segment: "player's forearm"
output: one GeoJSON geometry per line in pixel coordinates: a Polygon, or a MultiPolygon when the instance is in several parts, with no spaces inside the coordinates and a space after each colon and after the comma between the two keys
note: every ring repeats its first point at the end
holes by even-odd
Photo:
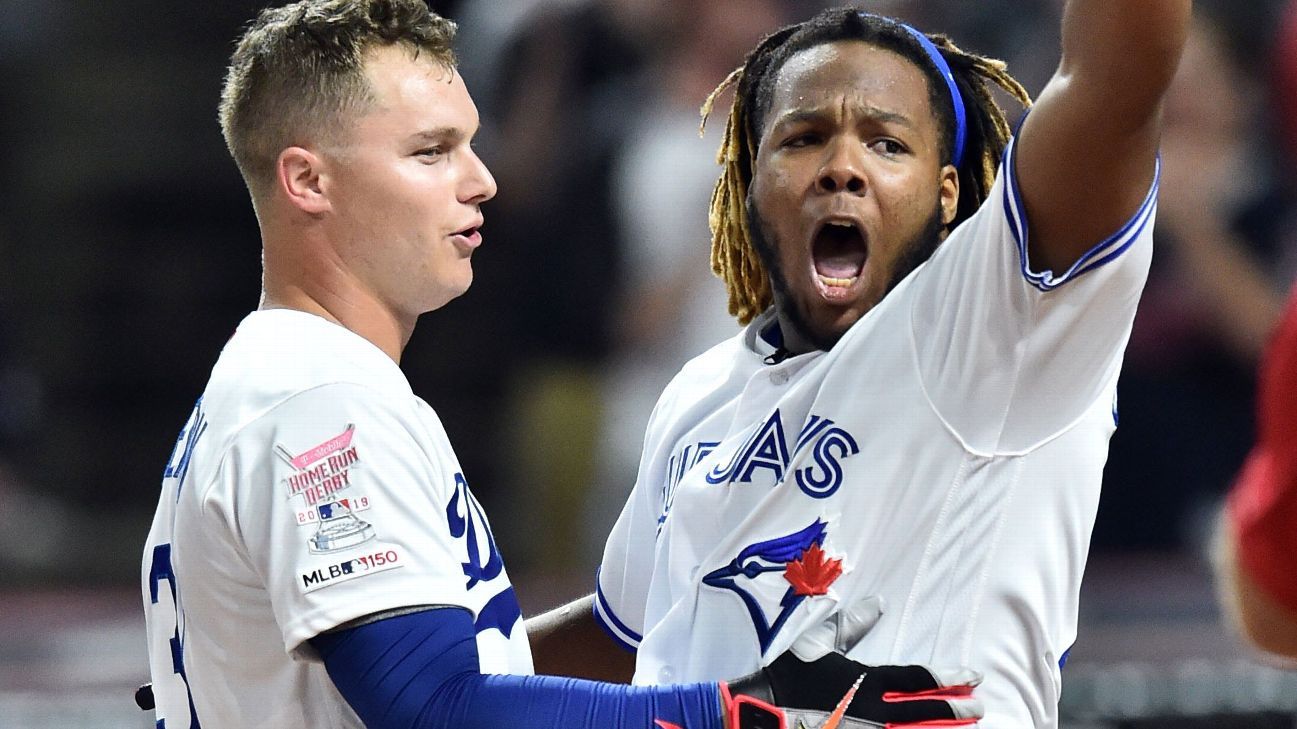
{"type": "Polygon", "coordinates": [[[1153,183],[1159,139],[1161,102],[1173,76],[1187,32],[1191,8],[1189,0],[1069,0],[1063,19],[1063,56],[1057,73],[1045,88],[1020,132],[1014,159],[1030,226],[1029,254],[1035,270],[1066,271],[1099,243],[1126,224],[1142,209],[1153,183]]]}
{"type": "Polygon", "coordinates": [[[1174,75],[1187,34],[1192,7],[1190,0],[1070,0],[1066,5],[1062,26],[1062,59],[1059,73],[1103,98],[1104,112],[1095,116],[1097,123],[1140,125],[1157,115],[1162,97],[1174,75]]]}
{"type": "Polygon", "coordinates": [[[809,725],[848,728],[868,726],[969,726],[985,715],[980,703],[969,695],[981,676],[968,670],[934,671],[921,666],[864,666],[813,641],[803,646],[815,654],[808,662],[788,651],[766,667],[729,685],[711,682],[658,686],[632,686],[549,676],[481,675],[474,620],[466,608],[442,608],[408,613],[318,635],[310,640],[340,694],[370,729],[493,729],[512,725],[542,729],[711,729],[809,725]],[[831,710],[842,722],[821,720],[831,710]]]}
{"type": "Polygon", "coordinates": [[[546,729],[640,729],[665,725],[693,729],[722,729],[722,694],[718,683],[703,683],[658,687],[638,687],[549,676],[481,675],[472,616],[463,609],[445,608],[401,615],[318,636],[310,641],[320,655],[336,688],[370,729],[495,729],[499,727],[522,726],[546,729]]]}
{"type": "Polygon", "coordinates": [[[651,687],[638,687],[548,676],[475,675],[466,673],[459,677],[457,684],[442,692],[436,712],[441,719],[413,725],[409,729],[466,729],[523,726],[539,729],[641,729],[647,727],[677,726],[683,729],[726,729],[719,685],[713,683],[651,687]]]}
{"type": "Polygon", "coordinates": [[[526,627],[537,674],[568,676],[628,684],[634,674],[635,655],[624,649],[605,634],[593,616],[593,596],[588,596],[527,620],[526,627]]]}

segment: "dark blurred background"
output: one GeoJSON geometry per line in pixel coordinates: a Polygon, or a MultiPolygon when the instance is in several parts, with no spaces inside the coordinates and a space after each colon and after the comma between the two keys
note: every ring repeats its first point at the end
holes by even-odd
{"type": "MultiPolygon", "coordinates": [[[[151,726],[117,690],[147,677],[136,572],[164,461],[225,340],[259,296],[259,235],[245,189],[221,139],[214,108],[233,41],[265,2],[0,0],[0,440],[0,715],[3,726],[151,726]]],[[[685,360],[736,331],[708,262],[706,211],[727,97],[704,138],[697,136],[699,103],[764,33],[824,6],[809,0],[451,0],[430,5],[459,22],[461,67],[484,118],[477,148],[498,179],[500,195],[486,206],[485,246],[474,255],[475,285],[464,297],[423,318],[402,363],[416,391],[438,410],[496,535],[529,613],[589,590],[604,537],[633,482],[643,428],[658,391],[685,360]]],[[[1292,726],[1297,680],[1256,663],[1221,626],[1211,594],[1206,545],[1219,502],[1251,441],[1253,368],[1297,268],[1293,164],[1297,143],[1297,23],[1285,0],[1197,1],[1198,21],[1168,105],[1157,251],[1119,388],[1120,409],[1084,593],[1081,636],[1064,676],[1067,726],[1151,726],[1158,715],[1208,717],[1257,708],[1278,713],[1216,726],[1292,726]]],[[[894,0],[860,4],[951,35],[965,48],[1004,59],[1034,95],[1057,63],[1059,0],[894,0]]]]}

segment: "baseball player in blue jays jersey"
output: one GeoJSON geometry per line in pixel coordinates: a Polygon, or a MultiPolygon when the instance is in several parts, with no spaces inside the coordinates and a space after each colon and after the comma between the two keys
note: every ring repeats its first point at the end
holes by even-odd
{"type": "Polygon", "coordinates": [[[1071,0],[1064,11],[1062,64],[1015,137],[989,93],[992,84],[1025,101],[1025,94],[999,63],[965,53],[947,39],[852,9],[832,10],[768,36],[728,81],[737,86],[712,209],[714,267],[729,285],[731,309],[748,327],[690,362],[664,391],[650,419],[637,482],[608,540],[593,600],[593,617],[619,643],[635,652],[634,682],[646,685],[748,672],[779,655],[803,632],[848,604],[876,598],[882,616],[850,655],[861,662],[964,662],[984,671],[985,728],[1057,727],[1061,667],[1076,636],[1078,596],[1108,443],[1116,423],[1115,392],[1122,356],[1149,263],[1157,187],[1159,103],[1175,69],[1190,12],[1189,0],[1071,0]]]}
{"type": "Polygon", "coordinates": [[[166,465],[160,499],[143,557],[141,575],[153,686],[137,695],[144,707],[156,709],[158,729],[249,728],[485,729],[510,726],[576,729],[781,729],[798,722],[831,727],[967,725],[982,715],[970,693],[977,675],[904,666],[864,667],[835,651],[852,647],[878,614],[869,600],[816,627],[788,655],[731,683],[714,680],[647,688],[534,675],[527,630],[487,520],[433,410],[413,393],[398,364],[417,318],[462,294],[472,281],[471,255],[481,243],[482,205],[496,193],[494,180],[471,148],[478,115],[449,50],[454,26],[429,12],[423,0],[306,0],[264,12],[246,31],[233,57],[221,104],[222,129],[250,190],[262,231],[265,267],[263,301],[228,342],[166,465]]]}

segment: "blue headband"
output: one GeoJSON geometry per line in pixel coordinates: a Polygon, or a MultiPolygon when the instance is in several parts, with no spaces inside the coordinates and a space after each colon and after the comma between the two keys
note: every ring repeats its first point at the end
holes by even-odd
{"type": "MultiPolygon", "coordinates": [[[[915,38],[937,68],[948,88],[952,101],[955,119],[955,136],[952,154],[953,165],[957,168],[961,166],[967,133],[966,109],[949,64],[934,43],[922,32],[902,22],[884,18],[895,23],[908,32],[915,38]]],[[[860,12],[861,17],[883,17],[864,12],[860,12]]]]}

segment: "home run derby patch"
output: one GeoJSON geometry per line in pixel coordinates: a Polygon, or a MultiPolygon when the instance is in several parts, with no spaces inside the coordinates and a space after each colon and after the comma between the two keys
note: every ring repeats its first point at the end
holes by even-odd
{"type": "Polygon", "coordinates": [[[352,498],[338,497],[337,493],[350,487],[352,471],[360,461],[357,447],[353,443],[355,424],[348,424],[342,432],[303,452],[296,455],[280,444],[274,446],[275,453],[295,471],[283,481],[288,491],[288,498],[302,497],[307,509],[296,511],[296,523],[302,525],[314,523],[319,527],[307,543],[312,553],[327,553],[360,546],[375,537],[373,526],[355,516],[353,512],[367,510],[371,504],[365,495],[352,498]]]}

